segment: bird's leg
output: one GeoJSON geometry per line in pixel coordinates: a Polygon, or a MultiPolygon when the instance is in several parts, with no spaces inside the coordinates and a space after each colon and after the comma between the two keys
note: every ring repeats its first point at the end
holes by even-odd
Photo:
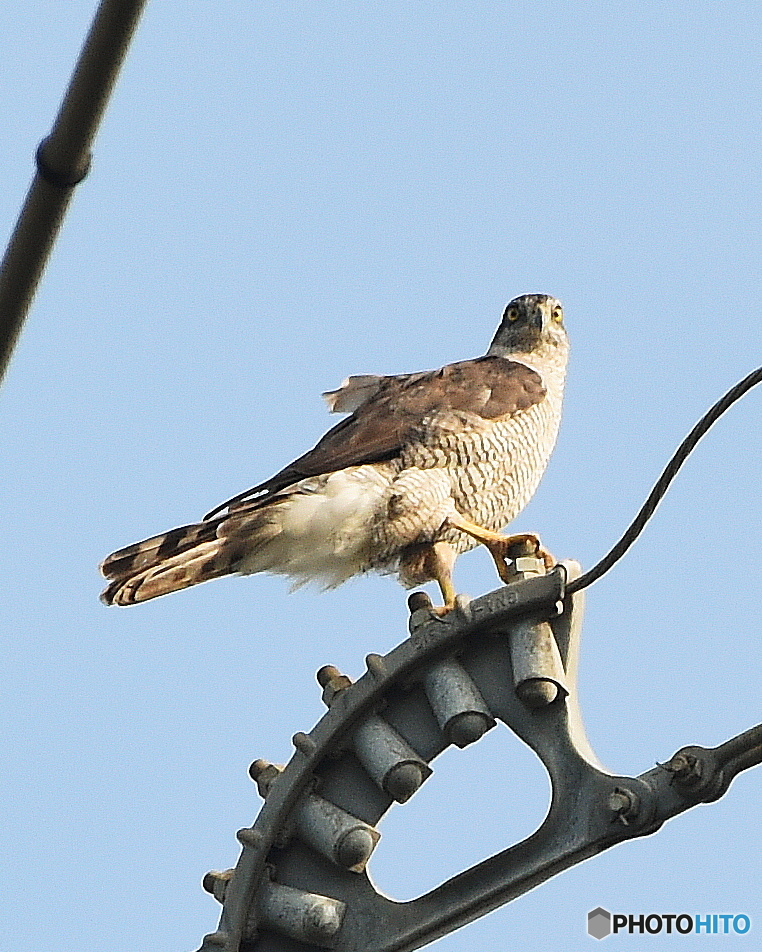
{"type": "Polygon", "coordinates": [[[542,558],[548,571],[556,563],[550,553],[542,547],[539,537],[532,533],[524,533],[506,536],[485,528],[474,523],[457,513],[453,513],[447,517],[443,525],[457,529],[471,536],[486,547],[492,557],[501,580],[506,583],[515,581],[515,573],[511,572],[507,564],[508,556],[508,549],[518,543],[528,543],[534,547],[538,558],[542,558]]]}
{"type": "Polygon", "coordinates": [[[457,554],[454,549],[449,543],[440,541],[432,544],[427,552],[425,566],[431,577],[438,583],[444,602],[443,606],[432,608],[432,612],[439,616],[444,616],[455,608],[456,600],[456,593],[452,579],[452,572],[457,554]]]}

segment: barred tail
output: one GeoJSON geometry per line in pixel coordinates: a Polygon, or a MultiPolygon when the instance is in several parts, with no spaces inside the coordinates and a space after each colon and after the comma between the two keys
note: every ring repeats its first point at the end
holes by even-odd
{"type": "Polygon", "coordinates": [[[178,528],[119,550],[107,557],[100,566],[100,570],[110,583],[100,596],[105,604],[129,605],[144,601],[234,572],[241,555],[240,546],[218,537],[217,531],[221,518],[178,528]]]}
{"type": "Polygon", "coordinates": [[[110,583],[100,597],[105,604],[130,605],[229,574],[273,573],[288,576],[296,586],[313,581],[330,588],[367,569],[371,543],[370,532],[389,481],[385,475],[378,476],[370,467],[362,466],[300,481],[268,498],[251,500],[226,513],[151,538],[122,549],[107,557],[99,568],[110,583]]]}

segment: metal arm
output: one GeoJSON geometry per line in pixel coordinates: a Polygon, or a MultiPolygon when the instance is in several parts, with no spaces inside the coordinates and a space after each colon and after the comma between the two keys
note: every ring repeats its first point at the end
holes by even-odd
{"type": "Polygon", "coordinates": [[[386,656],[368,655],[368,672],[354,684],[329,665],[317,672],[329,710],[310,733],[294,736],[295,753],[285,769],[258,759],[250,768],[265,802],[253,827],[238,831],[243,850],[236,869],[206,874],[204,885],[224,906],[218,931],[205,937],[201,952],[276,952],[319,947],[351,952],[399,952],[416,949],[490,911],[571,866],[625,840],[655,832],[664,821],[694,805],[720,797],[738,772],[762,760],[762,725],[714,749],[686,747],[665,764],[634,777],[612,775],[599,764],[585,736],[576,698],[576,676],[583,594],[565,596],[566,582],[579,574],[577,563],[566,563],[545,577],[536,559],[518,559],[518,581],[473,602],[461,599],[458,610],[444,620],[435,619],[416,595],[411,601],[410,637],[386,656]],[[410,902],[395,902],[377,892],[365,870],[380,835],[374,826],[394,801],[405,803],[432,773],[430,762],[451,743],[464,748],[492,728],[498,719],[508,725],[541,758],[553,785],[548,817],[535,833],[410,902]]]}

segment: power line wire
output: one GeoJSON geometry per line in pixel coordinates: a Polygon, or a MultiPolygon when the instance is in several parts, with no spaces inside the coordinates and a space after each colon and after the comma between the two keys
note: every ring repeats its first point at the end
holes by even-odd
{"type": "Polygon", "coordinates": [[[0,381],[6,369],[38,283],[47,262],[75,187],[86,176],[90,161],[90,149],[115,81],[146,0],[101,0],[51,131],[39,146],[36,156],[37,170],[0,267],[0,381]]]}
{"type": "Polygon", "coordinates": [[[728,408],[762,380],[762,366],[731,388],[719,401],[712,406],[693,428],[677,449],[634,520],[620,539],[608,553],[591,569],[568,584],[566,590],[570,594],[585,588],[602,577],[626,552],[641,532],[657,507],[680,468],[705,433],[728,408]]]}

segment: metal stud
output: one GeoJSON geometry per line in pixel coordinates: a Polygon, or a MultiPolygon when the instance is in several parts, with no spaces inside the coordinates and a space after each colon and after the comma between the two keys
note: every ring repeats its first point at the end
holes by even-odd
{"type": "Polygon", "coordinates": [[[260,917],[260,924],[298,941],[325,948],[333,947],[344,917],[346,905],[341,901],[273,882],[268,882],[263,885],[258,898],[258,909],[260,917]]]}
{"type": "Polygon", "coordinates": [[[225,871],[209,871],[204,877],[202,881],[203,888],[219,902],[224,904],[226,890],[234,871],[230,869],[225,871]]]}
{"type": "Polygon", "coordinates": [[[520,621],[511,628],[510,639],[510,648],[516,694],[523,703],[528,707],[537,709],[548,705],[557,699],[568,695],[564,670],[558,646],[550,626],[547,622],[520,621]]]}
{"type": "Polygon", "coordinates": [[[391,726],[376,715],[372,715],[357,728],[354,735],[354,746],[357,756],[375,783],[391,797],[401,803],[407,801],[416,791],[427,777],[431,775],[432,770],[391,726]]]}
{"type": "Polygon", "coordinates": [[[462,748],[478,740],[496,723],[476,686],[462,666],[452,658],[437,663],[429,668],[424,679],[424,688],[430,704],[441,729],[450,743],[462,748]]]}
{"type": "Polygon", "coordinates": [[[344,675],[333,665],[326,665],[319,669],[316,676],[319,684],[323,689],[322,698],[326,706],[330,707],[336,697],[347,688],[351,686],[352,682],[348,677],[344,675]]]}
{"type": "Polygon", "coordinates": [[[337,865],[355,872],[363,871],[380,837],[379,833],[370,826],[332,803],[315,794],[309,794],[297,808],[295,815],[296,829],[300,838],[337,865]]]}
{"type": "Polygon", "coordinates": [[[259,794],[263,799],[267,797],[270,788],[274,781],[279,777],[283,770],[283,766],[274,764],[261,758],[254,761],[249,768],[249,774],[251,778],[257,785],[259,794]]]}

